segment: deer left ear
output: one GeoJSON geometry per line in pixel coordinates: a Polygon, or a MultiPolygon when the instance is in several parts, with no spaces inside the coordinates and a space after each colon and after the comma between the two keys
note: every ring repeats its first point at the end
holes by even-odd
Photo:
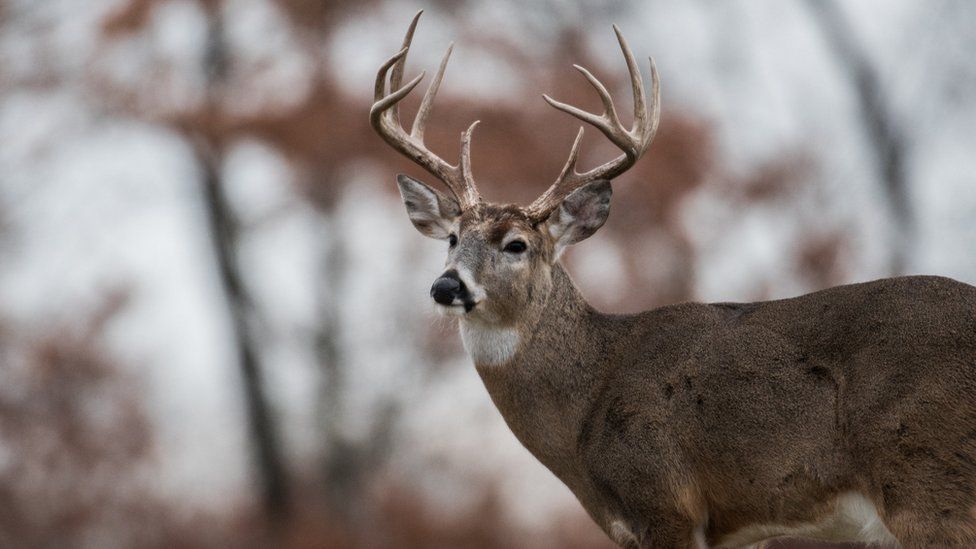
{"type": "Polygon", "coordinates": [[[545,224],[548,231],[555,241],[555,257],[558,258],[567,247],[591,236],[603,225],[608,217],[612,192],[610,180],[598,180],[577,189],[567,196],[561,203],[550,215],[545,224]]]}
{"type": "Polygon", "coordinates": [[[398,186],[409,217],[416,229],[426,236],[437,239],[447,239],[454,229],[455,222],[461,213],[461,209],[457,201],[423,183],[400,173],[397,177],[398,186]]]}

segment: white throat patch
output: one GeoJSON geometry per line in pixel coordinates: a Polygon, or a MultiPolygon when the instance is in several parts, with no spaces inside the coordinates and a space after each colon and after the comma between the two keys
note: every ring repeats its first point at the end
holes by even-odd
{"type": "Polygon", "coordinates": [[[477,365],[491,366],[504,364],[512,358],[518,349],[519,341],[519,333],[513,328],[496,328],[480,323],[461,320],[460,325],[460,331],[463,344],[468,353],[477,365]]]}

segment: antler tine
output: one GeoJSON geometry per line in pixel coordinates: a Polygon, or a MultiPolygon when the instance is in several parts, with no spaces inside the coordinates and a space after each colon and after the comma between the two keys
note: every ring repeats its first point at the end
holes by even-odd
{"type": "MultiPolygon", "coordinates": [[[[403,54],[398,60],[394,66],[390,78],[390,86],[391,92],[398,89],[400,87],[405,69],[407,56],[419,19],[424,10],[419,10],[413,18],[404,37],[401,47],[403,54]]],[[[399,115],[399,104],[394,104],[390,111],[390,116],[393,122],[398,125],[400,124],[399,115]]]]}
{"type": "Polygon", "coordinates": [[[647,122],[647,111],[644,86],[643,81],[639,69],[632,52],[623,35],[619,27],[614,23],[613,29],[618,40],[618,43],[625,58],[632,85],[635,118],[633,127],[631,131],[639,131],[644,129],[647,122]]]}
{"type": "Polygon", "coordinates": [[[474,130],[481,121],[476,119],[462,135],[461,141],[460,166],[463,178],[467,184],[465,188],[467,202],[472,204],[481,200],[474,182],[471,165],[471,155],[470,151],[471,139],[474,130]]]}
{"type": "Polygon", "coordinates": [[[647,129],[646,136],[647,141],[644,145],[645,149],[649,146],[655,135],[659,126],[661,106],[660,99],[660,81],[658,71],[653,57],[648,57],[650,68],[650,73],[652,88],[652,100],[651,123],[651,127],[647,129]]]}
{"type": "Polygon", "coordinates": [[[449,59],[453,50],[454,45],[452,42],[449,46],[442,60],[437,73],[432,81],[425,94],[415,117],[411,130],[411,137],[423,142],[426,125],[432,110],[433,102],[439,89],[449,59]]]}
{"type": "Polygon", "coordinates": [[[407,48],[403,48],[397,53],[385,62],[379,69],[375,83],[374,90],[374,101],[381,101],[386,95],[386,75],[390,68],[400,60],[407,52],[407,48]]]}
{"type": "Polygon", "coordinates": [[[588,81],[595,89],[599,95],[604,107],[604,115],[612,125],[619,125],[620,123],[612,98],[604,85],[586,68],[579,65],[573,65],[580,72],[581,72],[588,81]]]}
{"type": "Polygon", "coordinates": [[[424,71],[401,88],[406,59],[418,21],[424,11],[420,10],[414,17],[404,38],[402,49],[382,65],[377,74],[374,90],[374,102],[370,111],[370,122],[375,131],[393,148],[425,169],[443,182],[458,200],[462,207],[470,207],[481,200],[471,172],[470,149],[471,136],[477,123],[472,124],[461,136],[461,159],[457,165],[450,164],[429,150],[424,143],[424,132],[449,58],[453,49],[453,43],[448,49],[433,80],[426,90],[409,135],[400,124],[398,107],[401,100],[417,86],[424,76],[424,71]],[[386,83],[389,74],[390,90],[387,94],[386,83]]]}
{"type": "Polygon", "coordinates": [[[543,99],[553,107],[596,127],[602,131],[610,131],[611,127],[604,125],[604,118],[582,110],[574,106],[554,100],[546,94],[543,94],[543,99]]]}
{"type": "Polygon", "coordinates": [[[562,169],[556,183],[551,186],[535,201],[527,208],[530,218],[538,222],[544,220],[562,197],[566,196],[578,187],[575,182],[579,175],[575,169],[578,158],[581,141],[585,130],[581,126],[572,145],[568,160],[562,169]]]}
{"type": "Polygon", "coordinates": [[[558,205],[561,200],[577,188],[599,179],[610,179],[623,173],[635,164],[649,146],[657,129],[660,115],[658,74],[653,59],[650,60],[652,87],[652,111],[648,111],[642,78],[632,52],[618,27],[614,25],[614,30],[627,65],[634,97],[634,122],[630,129],[625,128],[620,121],[609,93],[604,85],[588,70],[578,65],[574,65],[594,88],[599,95],[604,107],[603,115],[596,115],[553,99],[547,95],[542,96],[551,106],[599,129],[612,143],[624,152],[609,162],[582,173],[575,170],[583,129],[578,133],[571,150],[569,159],[557,179],[550,188],[527,208],[529,215],[537,222],[545,219],[558,205]]]}
{"type": "Polygon", "coordinates": [[[422,71],[418,76],[413,79],[406,85],[376,102],[371,110],[371,115],[374,110],[381,116],[385,112],[389,112],[390,108],[395,106],[418,85],[425,75],[422,71]]]}
{"type": "Polygon", "coordinates": [[[571,173],[575,173],[575,169],[579,154],[580,146],[584,131],[584,127],[581,126],[573,143],[568,160],[561,171],[558,179],[561,180],[565,179],[571,173]]]}

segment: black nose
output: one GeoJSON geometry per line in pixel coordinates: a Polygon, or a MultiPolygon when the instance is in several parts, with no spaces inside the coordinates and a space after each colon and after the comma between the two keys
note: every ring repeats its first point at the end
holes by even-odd
{"type": "Polygon", "coordinates": [[[465,286],[458,276],[457,271],[451,270],[444,273],[441,277],[436,280],[431,288],[431,296],[438,304],[445,305],[451,305],[455,299],[462,296],[465,292],[465,286]]]}

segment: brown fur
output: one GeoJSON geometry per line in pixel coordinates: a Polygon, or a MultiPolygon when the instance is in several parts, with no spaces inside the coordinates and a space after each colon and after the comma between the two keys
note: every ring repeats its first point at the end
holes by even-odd
{"type": "Polygon", "coordinates": [[[571,487],[597,521],[608,527],[606,515],[626,520],[644,547],[689,547],[693,530],[707,509],[706,538],[712,542],[750,523],[801,523],[826,511],[832,496],[857,489],[873,498],[891,532],[907,547],[976,546],[976,521],[970,512],[976,502],[976,365],[976,288],[941,277],[906,277],[840,287],[792,299],[752,304],[681,304],[629,316],[604,315],[588,307],[560,267],[554,267],[554,288],[532,337],[505,367],[478,368],[490,393],[520,441],[571,487]]]}
{"type": "Polygon", "coordinates": [[[449,253],[448,266],[463,266],[488,296],[460,322],[518,331],[518,346],[505,364],[475,364],[492,399],[517,438],[573,491],[589,514],[623,547],[696,547],[696,537],[712,545],[749,526],[811,524],[837,511],[841,495],[855,493],[872,503],[888,530],[906,547],[976,547],[976,288],[942,277],[903,277],[838,287],[790,299],[755,303],[677,304],[633,315],[602,314],[588,305],[554,257],[559,228],[593,233],[601,223],[609,190],[606,184],[569,197],[572,207],[540,224],[532,222],[518,207],[479,204],[442,223],[458,227],[458,243],[449,253]],[[514,234],[528,243],[526,254],[514,258],[499,249],[514,234]]]}
{"type": "Polygon", "coordinates": [[[548,238],[534,227],[532,223],[517,206],[509,205],[501,206],[486,204],[480,204],[465,211],[459,218],[459,233],[463,236],[456,247],[448,253],[448,264],[464,264],[479,282],[492,291],[492,298],[485,303],[479,315],[497,325],[516,326],[525,320],[522,310],[523,303],[534,300],[534,296],[548,293],[551,283],[548,276],[551,245],[548,238]],[[511,265],[487,250],[497,251],[500,247],[502,238],[513,230],[525,241],[532,251],[525,262],[511,265]]]}

